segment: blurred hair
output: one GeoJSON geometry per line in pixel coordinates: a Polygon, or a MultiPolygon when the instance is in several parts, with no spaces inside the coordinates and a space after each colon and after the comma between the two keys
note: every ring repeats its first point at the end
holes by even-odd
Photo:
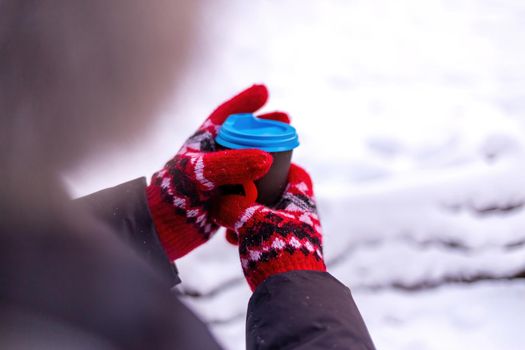
{"type": "Polygon", "coordinates": [[[168,0],[0,0],[0,148],[1,182],[13,190],[30,187],[36,182],[46,187],[46,176],[54,177],[59,169],[70,165],[101,145],[114,144],[136,136],[148,123],[163,99],[172,90],[174,81],[187,59],[195,1],[168,0]]]}
{"type": "Polygon", "coordinates": [[[191,13],[195,3],[175,0],[89,0],[0,0],[0,107],[2,159],[8,167],[28,156],[33,160],[39,159],[53,167],[65,165],[81,157],[95,145],[100,143],[117,142],[135,134],[145,127],[161,101],[171,89],[174,79],[187,58],[187,45],[191,31],[191,13]]]}

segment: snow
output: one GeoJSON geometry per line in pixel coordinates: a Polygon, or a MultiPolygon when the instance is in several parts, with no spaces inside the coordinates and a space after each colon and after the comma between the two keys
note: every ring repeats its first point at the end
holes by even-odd
{"type": "MultiPolygon", "coordinates": [[[[525,311],[525,281],[508,279],[525,270],[525,78],[525,2],[517,0],[406,0],[393,2],[385,0],[312,0],[248,1],[208,1],[201,15],[201,39],[195,38],[197,55],[170,106],[149,133],[131,149],[96,157],[66,176],[76,196],[156,171],[176,150],[219,102],[255,82],[266,82],[272,97],[266,111],[274,109],[289,111],[303,143],[294,154],[294,160],[309,169],[314,180],[325,237],[325,252],[331,273],[350,286],[378,348],[398,350],[420,349],[522,349],[525,338],[520,321],[525,311]]],[[[222,231],[203,247],[178,262],[184,289],[201,297],[185,297],[185,302],[208,322],[221,342],[229,349],[244,349],[244,319],[250,292],[244,280],[236,248],[226,243],[222,231]]]]}
{"type": "Polygon", "coordinates": [[[474,285],[451,286],[418,293],[408,293],[386,290],[375,293],[353,293],[376,344],[379,349],[425,350],[502,349],[522,349],[525,338],[522,328],[521,316],[525,310],[523,299],[525,284],[522,280],[513,282],[481,282],[474,285]]]}

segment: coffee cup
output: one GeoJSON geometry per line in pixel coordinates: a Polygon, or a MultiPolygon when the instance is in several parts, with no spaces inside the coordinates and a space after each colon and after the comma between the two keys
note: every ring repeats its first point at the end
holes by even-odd
{"type": "Polygon", "coordinates": [[[273,158],[273,162],[267,174],[252,184],[241,184],[223,187],[223,192],[228,193],[243,194],[248,196],[253,195],[256,202],[269,206],[276,204],[281,197],[285,189],[293,151],[299,144],[297,132],[291,125],[277,121],[258,118],[251,113],[233,114],[228,117],[221,127],[215,140],[219,149],[259,149],[270,153],[273,158]]]}

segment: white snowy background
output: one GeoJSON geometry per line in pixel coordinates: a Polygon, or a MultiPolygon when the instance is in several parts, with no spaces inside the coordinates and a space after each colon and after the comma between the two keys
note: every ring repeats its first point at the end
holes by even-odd
{"type": "MultiPolygon", "coordinates": [[[[325,250],[330,272],[351,288],[378,349],[401,350],[507,349],[518,350],[525,348],[525,279],[525,252],[525,0],[251,0],[209,1],[200,17],[201,37],[195,39],[197,55],[169,106],[150,133],[127,150],[117,150],[95,157],[67,176],[74,194],[81,195],[156,171],[170,157],[216,105],[254,82],[266,82],[272,95],[266,110],[288,110],[303,142],[293,159],[310,170],[314,180],[325,233],[325,250]]],[[[250,292],[243,278],[235,247],[228,244],[221,233],[204,246],[178,262],[187,304],[205,319],[226,349],[243,349],[245,313],[250,292]]]]}

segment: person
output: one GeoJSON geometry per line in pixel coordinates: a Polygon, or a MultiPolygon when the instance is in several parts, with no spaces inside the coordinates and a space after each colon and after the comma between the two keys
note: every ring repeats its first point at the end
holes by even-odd
{"type": "MultiPolygon", "coordinates": [[[[266,102],[269,93],[264,85],[254,85],[218,107],[164,167],[153,175],[150,185],[142,178],[71,201],[62,181],[62,171],[95,153],[136,139],[171,88],[170,83],[184,67],[195,5],[180,1],[89,1],[66,0],[46,1],[0,0],[0,151],[2,196],[0,200],[0,348],[13,349],[217,349],[221,348],[204,324],[171,291],[180,281],[174,262],[208,241],[222,224],[237,242],[242,269],[253,293],[248,305],[246,337],[247,349],[322,349],[326,348],[369,349],[375,348],[348,288],[326,272],[322,249],[322,235],[310,177],[302,167],[292,165],[281,201],[272,208],[249,202],[240,195],[219,196],[216,189],[223,184],[233,184],[262,177],[271,165],[271,155],[259,150],[215,150],[214,137],[220,124],[232,113],[255,112],[266,102]]],[[[260,117],[289,122],[287,114],[273,111],[260,117]]]]}

